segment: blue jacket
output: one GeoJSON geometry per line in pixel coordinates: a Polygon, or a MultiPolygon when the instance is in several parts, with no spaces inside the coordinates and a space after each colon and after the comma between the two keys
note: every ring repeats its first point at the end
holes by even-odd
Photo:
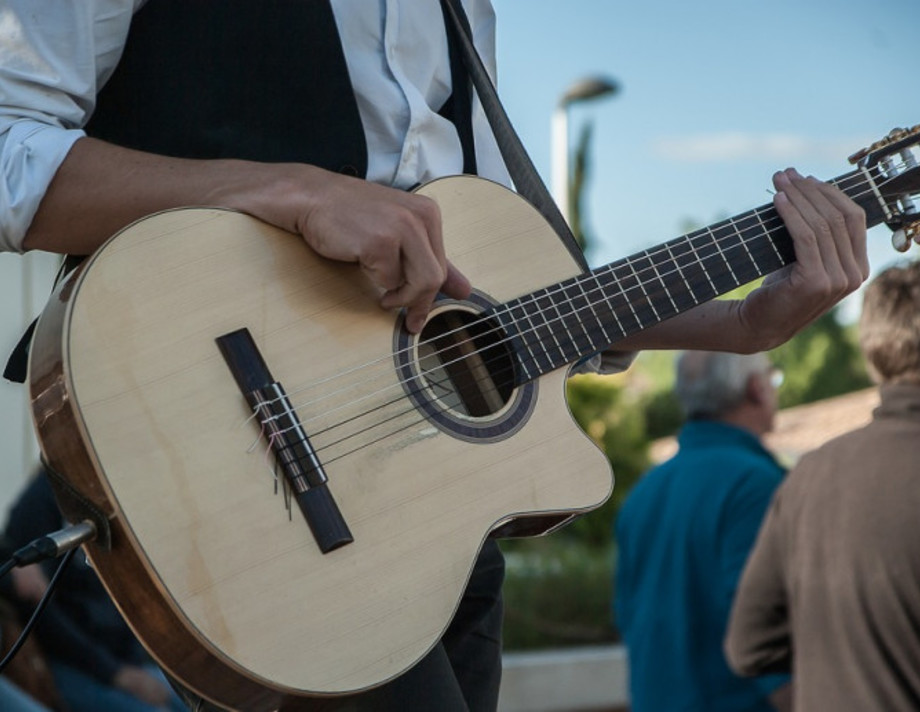
{"type": "Polygon", "coordinates": [[[614,616],[629,651],[632,711],[645,712],[773,710],[765,696],[789,680],[782,676],[754,679],[739,678],[730,671],[723,655],[723,641],[736,586],[773,493],[785,473],[754,435],[745,430],[715,421],[690,421],[679,434],[679,451],[673,458],[648,472],[629,494],[616,522],[617,554],[614,616]]]}

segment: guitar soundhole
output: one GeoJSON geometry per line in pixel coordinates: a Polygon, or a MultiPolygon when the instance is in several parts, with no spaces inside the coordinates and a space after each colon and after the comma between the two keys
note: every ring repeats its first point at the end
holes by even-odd
{"type": "Polygon", "coordinates": [[[448,310],[436,314],[428,321],[420,336],[418,347],[418,357],[421,376],[427,387],[444,406],[458,413],[474,417],[485,417],[501,411],[507,404],[513,391],[514,373],[510,352],[502,339],[503,333],[494,323],[470,312],[458,310],[448,310]]]}
{"type": "Polygon", "coordinates": [[[411,337],[399,328],[394,345],[400,380],[407,395],[430,422],[458,437],[485,442],[510,435],[522,425],[535,401],[535,384],[516,385],[513,351],[501,326],[483,314],[491,304],[482,294],[475,294],[467,301],[441,300],[418,337],[411,337]]]}

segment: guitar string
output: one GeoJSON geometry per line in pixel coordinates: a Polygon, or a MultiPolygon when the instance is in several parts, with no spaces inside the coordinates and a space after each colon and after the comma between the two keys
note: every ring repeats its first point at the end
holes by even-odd
{"type": "MultiPolygon", "coordinates": [[[[737,218],[742,218],[755,217],[760,218],[764,213],[768,212],[772,213],[766,221],[760,220],[766,228],[767,222],[779,220],[779,216],[775,213],[775,209],[768,205],[754,210],[740,216],[723,221],[718,224],[702,230],[700,230],[683,237],[690,240],[696,237],[705,237],[707,233],[714,236],[715,231],[722,229],[735,222],[737,218]]],[[[768,236],[776,232],[777,228],[771,228],[766,230],[763,234],[756,237],[753,240],[746,238],[735,228],[737,235],[732,235],[721,238],[715,237],[715,241],[741,238],[741,242],[737,242],[728,247],[728,250],[735,250],[741,248],[746,248],[746,244],[755,241],[761,241],[764,235],[768,236]]],[[[581,307],[573,307],[569,313],[565,314],[560,314],[551,321],[562,321],[573,316],[577,316],[579,312],[584,312],[600,302],[593,302],[589,300],[585,306],[581,307]]],[[[340,423],[335,424],[331,427],[337,427],[346,423],[367,415],[371,413],[394,403],[404,400],[401,393],[401,396],[389,402],[378,405],[370,411],[363,412],[340,423]]],[[[630,260],[635,261],[639,259],[647,259],[656,254],[660,256],[674,244],[667,246],[662,246],[653,250],[648,250],[630,258],[626,262],[630,260]]],[[[352,407],[364,399],[374,397],[385,390],[402,386],[404,383],[391,384],[375,394],[370,394],[363,397],[357,401],[352,401],[334,410],[339,410],[346,407],[352,407]]],[[[838,185],[843,185],[845,181],[852,179],[857,182],[866,180],[858,173],[852,173],[847,176],[842,177],[839,181],[838,185]]],[[[656,273],[654,278],[648,282],[659,281],[661,277],[668,276],[681,271],[679,267],[671,272],[662,274],[656,273]]],[[[392,416],[392,418],[397,418],[408,413],[415,412],[415,409],[410,407],[403,412],[392,416]]],[[[424,372],[415,377],[418,381],[431,375],[424,372]]],[[[374,362],[356,367],[353,370],[361,369],[373,364],[374,362]]],[[[327,445],[324,447],[330,447],[339,443],[343,440],[341,439],[327,445]]],[[[377,361],[387,360],[389,366],[391,356],[389,355],[377,361]]],[[[581,277],[597,277],[596,272],[588,275],[584,275],[581,277]]],[[[321,399],[333,397],[336,394],[326,394],[321,399]]],[[[316,435],[321,434],[331,429],[330,428],[316,432],[316,435]]],[[[760,271],[762,270],[750,256],[755,267],[760,271]]],[[[691,267],[695,263],[690,263],[684,265],[684,269],[691,267]]],[[[652,267],[642,271],[646,272],[655,270],[654,264],[652,267]]],[[[334,380],[334,378],[343,376],[343,374],[336,374],[336,376],[326,380],[334,380]]],[[[381,421],[370,427],[384,424],[387,421],[381,421]]],[[[297,406],[302,408],[305,405],[310,405],[310,401],[297,406]]],[[[867,191],[854,197],[861,197],[871,191],[867,191]]],[[[608,271],[612,271],[613,265],[607,265],[608,271]]],[[[431,379],[428,378],[429,385],[437,385],[437,383],[432,384],[431,379]]],[[[604,291],[599,287],[591,291],[604,291]]],[[[643,285],[638,285],[629,289],[636,289],[643,285]]],[[[366,432],[369,428],[357,432],[361,433],[366,432]]],[[[702,264],[702,260],[697,260],[697,264],[702,264]]],[[[532,296],[531,301],[535,302],[536,298],[532,296]]],[[[627,290],[621,290],[625,297],[626,291],[627,290]]],[[[777,229],[782,229],[782,223],[777,229]]],[[[570,306],[573,301],[569,298],[570,306]]],[[[585,296],[588,296],[589,292],[585,292],[585,296]]],[[[617,267],[621,266],[623,263],[621,262],[617,267]]],[[[313,387],[317,384],[313,384],[309,387],[313,387]]],[[[329,415],[328,411],[323,415],[329,415]]],[[[347,437],[353,437],[356,433],[347,437]]],[[[366,385],[367,381],[361,384],[366,385]]],[[[677,238],[678,241],[683,238],[677,238]]],[[[692,296],[692,288],[690,291],[692,296]]],[[[547,323],[551,323],[548,319],[547,323]]],[[[410,425],[405,427],[411,427],[411,423],[410,425]]],[[[447,364],[442,364],[442,367],[447,364]]],[[[308,422],[313,419],[308,419],[308,422]]]]}
{"type": "MultiPolygon", "coordinates": [[[[370,413],[392,404],[403,400],[403,395],[401,392],[400,395],[393,400],[383,404],[377,406],[370,411],[362,412],[357,415],[335,424],[325,430],[318,431],[316,434],[318,435],[323,433],[333,428],[341,426],[347,423],[370,414],[370,413]]],[[[586,308],[590,308],[597,302],[589,302],[586,307],[582,307],[577,309],[573,309],[570,313],[564,315],[560,314],[554,321],[560,321],[566,318],[573,316],[577,316],[579,309],[583,312],[586,308]]],[[[342,408],[355,406],[357,403],[364,399],[374,397],[376,394],[372,393],[363,397],[357,401],[352,401],[333,410],[341,410],[342,408]]],[[[703,233],[712,232],[720,227],[724,227],[728,223],[732,222],[732,220],[724,221],[717,226],[713,226],[713,227],[706,230],[700,231],[700,234],[696,233],[692,234],[698,237],[703,233]]],[[[377,394],[382,393],[385,389],[386,390],[399,387],[406,382],[400,382],[402,383],[391,384],[384,389],[377,392],[377,394]]],[[[742,242],[733,245],[728,249],[737,249],[741,247],[746,247],[744,239],[742,237],[742,242]]],[[[405,414],[414,412],[414,408],[410,407],[402,413],[397,414],[392,417],[399,417],[405,414]]],[[[419,380],[426,377],[431,375],[423,372],[417,376],[413,377],[419,380]]],[[[386,423],[386,421],[378,421],[378,422],[369,427],[376,427],[382,425],[386,423]]],[[[429,387],[438,383],[432,383],[432,378],[427,378],[429,387]]],[[[752,261],[755,267],[757,267],[758,271],[763,271],[753,260],[753,256],[751,256],[752,261]]],[[[775,229],[767,230],[765,234],[769,235],[776,231],[775,229]]],[[[333,443],[330,443],[329,446],[337,444],[343,440],[341,438],[333,443]]],[[[763,212],[763,209],[758,209],[753,213],[759,214],[763,212]]],[[[324,398],[328,398],[333,396],[335,394],[328,394],[322,397],[324,398]]],[[[359,433],[366,432],[369,428],[358,431],[359,433]]],[[[859,177],[855,174],[850,174],[849,178],[850,177],[859,177]]],[[[758,236],[755,240],[761,240],[763,236],[758,236]]],[[[370,381],[365,381],[360,385],[365,385],[370,381]]],[[[681,270],[672,270],[670,274],[672,274],[675,272],[681,270]]],[[[643,255],[648,254],[652,254],[647,250],[643,255]]],[[[770,219],[778,218],[778,216],[774,215],[770,219]]],[[[328,411],[323,415],[328,416],[330,411],[328,411]]],[[[531,361],[534,357],[531,353],[531,361]]],[[[307,423],[308,422],[314,419],[308,419],[307,423]]],[[[660,276],[667,276],[667,272],[666,274],[660,276]]],[[[782,224],[778,227],[782,228],[782,224]]],[[[656,275],[656,279],[657,279],[659,275],[656,275]]],[[[594,333],[598,333],[596,329],[594,333]]],[[[301,405],[297,407],[304,407],[301,405]]],[[[748,240],[749,243],[752,240],[748,240]]],[[[379,361],[384,359],[378,359],[379,361]]],[[[388,357],[386,360],[389,361],[388,357]]],[[[731,269],[729,265],[729,270],[731,269]]],[[[389,368],[387,370],[389,373],[389,368]]],[[[733,238],[736,236],[732,236],[733,238]]],[[[691,292],[692,295],[692,289],[691,292]]]]}
{"type": "MultiPolygon", "coordinates": [[[[728,241],[735,241],[726,249],[733,250],[744,248],[751,243],[761,241],[764,236],[769,236],[784,228],[780,217],[771,206],[763,206],[754,211],[728,220],[722,221],[716,225],[689,234],[676,240],[685,239],[692,243],[694,239],[706,238],[718,231],[726,228],[739,217],[750,218],[757,217],[766,230],[752,239],[744,237],[737,227],[733,227],[733,232],[723,237],[715,237],[715,242],[706,242],[706,246],[713,244],[718,247],[728,241]],[[761,219],[765,213],[771,213],[766,220],[761,219]],[[777,226],[768,228],[768,224],[779,222],[777,226]]],[[[674,245],[670,244],[647,250],[632,256],[626,260],[599,268],[591,273],[579,276],[584,280],[593,279],[596,285],[588,290],[583,290],[583,297],[591,297],[583,307],[573,309],[552,319],[544,321],[541,326],[549,325],[555,322],[562,322],[573,316],[577,316],[579,312],[583,313],[607,300],[608,296],[603,286],[597,284],[597,277],[639,261],[662,256],[674,245]],[[592,294],[601,293],[601,299],[593,300],[592,294]]],[[[641,282],[637,285],[623,289],[616,296],[628,296],[630,292],[641,289],[648,285],[692,267],[704,264],[704,259],[697,258],[693,261],[664,273],[657,272],[655,265],[639,270],[634,270],[634,276],[641,282]],[[650,272],[656,272],[648,279],[639,279],[645,277],[649,277],[650,272]]],[[[354,366],[342,372],[290,392],[288,396],[293,396],[323,385],[329,381],[352,375],[356,371],[364,370],[384,361],[389,372],[394,354],[388,354],[376,360],[354,366]]],[[[444,333],[441,337],[450,336],[469,328],[485,323],[487,319],[486,318],[444,333]]],[[[296,403],[295,408],[309,407],[316,404],[318,400],[308,400],[296,403]]],[[[507,314],[508,310],[503,306],[488,315],[498,315],[507,314]]],[[[530,302],[535,303],[536,299],[553,295],[554,291],[547,291],[539,297],[531,297],[530,302]]],[[[320,400],[334,397],[341,394],[341,390],[323,395],[320,400]]],[[[524,336],[536,332],[536,327],[518,333],[524,336]]],[[[395,355],[405,355],[412,348],[401,351],[396,351],[395,355]]],[[[500,331],[501,327],[488,330],[483,335],[500,331]]],[[[569,297],[563,304],[573,305],[573,300],[569,297]]],[[[556,287],[555,294],[563,291],[565,287],[556,287]]],[[[406,383],[401,381],[390,387],[398,387],[406,383]]],[[[375,397],[376,393],[368,393],[365,398],[375,397]]],[[[421,341],[418,345],[423,346],[432,342],[421,341]]],[[[430,374],[422,372],[417,377],[424,377],[430,374]]],[[[450,365],[453,361],[448,361],[441,366],[450,365]]],[[[459,341],[453,348],[464,343],[459,341]]],[[[360,385],[366,385],[366,381],[362,381],[360,385]]],[[[359,401],[354,401],[347,405],[352,405],[359,401]]],[[[437,350],[433,355],[438,356],[437,350]]],[[[696,249],[692,248],[695,255],[696,249]]],[[[720,254],[725,254],[724,249],[720,254]]],[[[714,259],[715,255],[709,257],[714,259]]],[[[761,270],[755,263],[756,267],[761,270]]]]}
{"type": "MultiPolygon", "coordinates": [[[[395,425],[395,420],[405,415],[417,413],[414,407],[409,407],[402,412],[391,416],[389,420],[379,421],[348,435],[344,436],[338,440],[327,444],[319,449],[324,450],[338,444],[343,441],[367,432],[382,425],[395,425]]],[[[401,431],[414,426],[417,422],[423,422],[423,418],[417,418],[395,429],[390,429],[382,435],[374,440],[368,442],[364,442],[358,447],[350,451],[339,455],[333,458],[326,458],[325,461],[328,464],[354,453],[359,449],[364,448],[388,438],[401,431]]],[[[367,414],[363,413],[358,416],[348,420],[355,420],[367,414]]],[[[400,398],[395,401],[391,401],[390,404],[404,400],[400,398]]],[[[451,409],[445,406],[441,412],[451,409]]]]}
{"type": "MultiPolygon", "coordinates": [[[[723,221],[709,228],[694,232],[653,249],[647,250],[624,260],[599,268],[587,274],[578,276],[580,281],[573,281],[572,285],[583,285],[585,281],[596,278],[646,259],[652,260],[663,255],[676,245],[672,244],[683,239],[688,240],[692,244],[693,240],[705,239],[719,231],[725,229],[739,217],[750,218],[760,218],[767,213],[772,213],[766,221],[761,220],[763,227],[767,227],[767,223],[771,221],[780,223],[775,226],[782,230],[781,219],[771,206],[763,206],[755,211],[723,221]]],[[[721,237],[716,237],[714,242],[707,242],[706,245],[723,246],[726,242],[741,238],[742,242],[737,245],[751,244],[751,240],[744,237],[737,227],[731,227],[732,233],[721,237]]],[[[644,279],[642,283],[622,291],[623,296],[627,296],[630,292],[657,281],[659,277],[670,276],[681,270],[676,269],[663,273],[657,273],[649,279],[644,279]]],[[[537,290],[543,293],[538,297],[530,295],[532,303],[538,298],[554,295],[565,290],[565,286],[556,285],[552,288],[537,290]]],[[[589,296],[593,293],[601,292],[601,300],[591,301],[589,306],[595,306],[603,302],[604,294],[604,286],[596,285],[585,292],[585,296],[589,296]]],[[[649,273],[656,270],[656,265],[633,272],[637,278],[649,277],[649,273]]],[[[486,317],[493,315],[500,315],[508,312],[504,305],[500,305],[498,309],[486,313],[486,317]]],[[[462,326],[455,330],[446,332],[440,336],[448,336],[478,324],[475,322],[469,325],[462,326]]],[[[699,259],[694,262],[684,264],[684,269],[704,263],[699,259]]],[[[396,356],[405,355],[411,348],[404,351],[395,351],[396,356]]],[[[764,234],[769,236],[776,231],[768,228],[764,234]]],[[[388,361],[392,353],[379,359],[388,361]]],[[[373,365],[373,361],[355,368],[373,365]]],[[[763,235],[758,235],[753,240],[760,240],[763,235]]],[[[567,298],[567,302],[572,303],[571,298],[567,298]]],[[[525,331],[519,333],[526,334],[531,332],[525,331]]],[[[423,340],[419,345],[426,345],[423,340]]],[[[526,295],[518,299],[524,299],[526,295]]]]}

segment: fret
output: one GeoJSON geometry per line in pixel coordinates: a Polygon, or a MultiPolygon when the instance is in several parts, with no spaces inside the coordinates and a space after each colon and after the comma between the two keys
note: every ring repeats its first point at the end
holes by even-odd
{"type": "MultiPolygon", "coordinates": [[[[619,296],[626,305],[635,320],[638,327],[643,328],[645,323],[640,317],[628,292],[630,288],[629,280],[636,279],[631,275],[624,277],[618,276],[616,271],[620,263],[605,266],[602,271],[595,271],[595,277],[607,296],[608,302],[616,315],[617,310],[613,305],[611,300],[613,295],[609,292],[609,287],[613,286],[617,288],[619,292],[619,296]],[[602,283],[600,277],[603,272],[608,278],[602,283]]],[[[630,332],[623,328],[622,323],[617,316],[617,322],[625,335],[630,332]]]]}
{"type": "Polygon", "coordinates": [[[683,284],[687,287],[687,291],[693,301],[694,305],[698,305],[700,303],[692,288],[692,284],[688,280],[679,261],[676,256],[674,250],[677,247],[670,244],[666,244],[665,247],[678,275],[683,284]]]}
{"type": "MultiPolygon", "coordinates": [[[[548,290],[539,290],[536,301],[537,305],[547,322],[554,327],[553,331],[558,332],[560,326],[565,332],[565,337],[560,341],[553,332],[553,341],[562,363],[568,363],[577,359],[580,355],[576,345],[577,341],[570,328],[570,321],[567,317],[572,315],[571,303],[569,306],[569,314],[564,314],[559,307],[559,298],[560,290],[558,286],[554,289],[552,298],[548,290]]],[[[560,292],[564,294],[564,287],[560,292]]],[[[560,361],[559,357],[555,361],[560,361]]]]}
{"type": "Polygon", "coordinates": [[[712,229],[708,231],[712,239],[712,243],[724,263],[724,264],[736,287],[741,285],[742,281],[738,278],[726,253],[729,248],[727,245],[723,246],[721,237],[712,229]]]}
{"type": "Polygon", "coordinates": [[[749,244],[750,240],[746,234],[744,229],[736,218],[729,218],[727,222],[731,227],[737,237],[736,244],[742,248],[744,253],[750,261],[751,265],[754,269],[754,278],[758,277],[763,275],[763,271],[758,264],[749,244]]]}
{"type": "Polygon", "coordinates": [[[564,283],[563,291],[577,323],[577,329],[569,330],[567,325],[567,331],[580,354],[590,353],[605,345],[596,341],[591,337],[589,325],[585,324],[585,319],[588,315],[588,303],[579,277],[564,283]]]}
{"type": "MultiPolygon", "coordinates": [[[[540,374],[528,367],[528,361],[524,356],[524,351],[528,348],[524,342],[517,324],[512,316],[510,306],[506,305],[493,311],[492,315],[498,322],[506,337],[506,342],[510,344],[513,352],[516,357],[516,363],[521,369],[523,378],[516,377],[516,383],[525,383],[536,379],[540,374]]],[[[529,364],[533,365],[533,359],[531,355],[529,364]]]]}
{"type": "MultiPolygon", "coordinates": [[[[768,227],[763,218],[763,210],[759,209],[753,211],[761,230],[764,234],[769,236],[776,227],[782,227],[782,222],[777,213],[773,210],[769,211],[770,213],[768,220],[777,224],[772,229],[768,227]]],[[[766,240],[769,244],[778,260],[779,264],[784,265],[787,263],[773,239],[766,240]]]]}
{"type": "Polygon", "coordinates": [[[644,285],[635,270],[630,259],[626,259],[614,264],[612,273],[616,282],[620,285],[623,297],[637,320],[639,329],[645,328],[661,320],[657,313],[644,285]]]}
{"type": "Polygon", "coordinates": [[[694,244],[693,238],[689,237],[684,240],[684,242],[692,254],[695,262],[699,267],[701,272],[705,277],[711,289],[714,297],[719,294],[719,290],[713,280],[709,269],[707,269],[703,254],[701,252],[694,244]]]}
{"type": "Polygon", "coordinates": [[[714,236],[726,258],[730,262],[733,276],[742,285],[760,276],[760,272],[750,252],[746,241],[732,220],[728,219],[719,224],[713,231],[714,236]]]}
{"type": "Polygon", "coordinates": [[[545,321],[541,324],[536,323],[531,314],[534,310],[525,309],[522,302],[518,301],[509,305],[511,316],[518,325],[518,332],[534,369],[539,373],[544,373],[548,371],[552,361],[547,351],[545,337],[549,334],[541,334],[540,329],[548,330],[549,328],[545,321]]]}
{"type": "Polygon", "coordinates": [[[681,270],[683,265],[676,259],[674,251],[683,240],[679,238],[664,244],[661,248],[649,253],[656,264],[656,273],[663,285],[669,301],[674,310],[673,314],[678,313],[691,306],[699,304],[699,300],[693,290],[692,285],[681,270]]]}
{"type": "Polygon", "coordinates": [[[654,261],[651,261],[651,266],[659,283],[660,283],[663,291],[675,312],[678,312],[678,306],[673,297],[669,288],[662,275],[654,261]]]}
{"type": "Polygon", "coordinates": [[[661,257],[660,253],[653,253],[648,250],[630,261],[640,280],[648,287],[648,291],[644,290],[652,302],[652,306],[658,320],[661,321],[678,312],[677,304],[671,296],[668,286],[654,261],[652,257],[661,257]]]}
{"type": "Polygon", "coordinates": [[[631,270],[631,274],[639,288],[654,316],[654,320],[658,322],[663,321],[656,307],[651,295],[646,288],[644,280],[641,274],[636,268],[636,263],[642,259],[648,258],[635,258],[627,260],[624,264],[631,270]]]}
{"type": "Polygon", "coordinates": [[[626,334],[611,302],[595,272],[591,272],[585,277],[592,281],[593,285],[589,289],[585,289],[585,279],[580,279],[579,282],[588,304],[604,338],[604,346],[609,345],[626,334]],[[619,332],[616,336],[611,336],[607,327],[613,328],[614,322],[619,332]]]}
{"type": "Polygon", "coordinates": [[[699,304],[715,297],[718,292],[709,275],[701,261],[691,241],[685,238],[681,238],[668,244],[668,250],[674,260],[676,268],[687,285],[695,305],[699,304]]]}

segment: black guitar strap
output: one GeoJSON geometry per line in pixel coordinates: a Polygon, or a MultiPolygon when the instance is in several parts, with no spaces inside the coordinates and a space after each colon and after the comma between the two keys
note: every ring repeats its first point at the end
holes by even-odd
{"type": "MultiPolygon", "coordinates": [[[[462,51],[464,63],[487,116],[508,170],[518,192],[536,207],[550,224],[583,270],[588,271],[586,259],[568,225],[535,168],[513,127],[499,99],[494,85],[471,39],[471,29],[466,15],[459,0],[441,0],[445,16],[449,19],[448,32],[452,32],[462,51]]],[[[460,83],[454,83],[455,94],[460,83]]]]}
{"type": "MultiPolygon", "coordinates": [[[[28,362],[32,338],[38,319],[36,318],[32,322],[22,336],[9,357],[2,374],[5,379],[15,383],[24,383],[27,376],[28,362]]],[[[54,286],[56,287],[61,280],[83,261],[84,257],[67,255],[64,259],[55,279],[54,286]]]]}
{"type": "Polygon", "coordinates": [[[442,9],[447,37],[452,89],[451,96],[438,112],[442,116],[452,121],[458,134],[463,154],[463,174],[477,175],[477,168],[472,120],[472,97],[473,87],[470,80],[470,76],[465,67],[464,53],[460,45],[460,37],[455,26],[448,16],[446,6],[442,3],[442,9]]]}

